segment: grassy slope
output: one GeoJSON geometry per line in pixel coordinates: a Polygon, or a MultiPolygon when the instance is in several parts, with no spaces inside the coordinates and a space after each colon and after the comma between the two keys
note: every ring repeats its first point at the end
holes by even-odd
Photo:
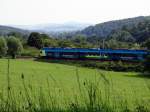
{"type": "MultiPolygon", "coordinates": [[[[41,88],[46,91],[48,90],[47,81],[49,79],[50,87],[55,90],[54,94],[59,94],[58,97],[60,96],[61,91],[65,91],[63,95],[65,95],[67,99],[72,97],[68,97],[78,93],[79,92],[76,74],[77,70],[76,67],[67,65],[50,63],[38,62],[30,60],[10,60],[10,79],[11,89],[16,93],[16,97],[23,90],[23,86],[21,76],[22,72],[24,74],[25,82],[26,84],[33,93],[37,94],[39,93],[37,91],[41,88]]],[[[146,105],[150,104],[150,92],[148,88],[147,87],[147,83],[149,83],[150,85],[150,79],[138,76],[137,73],[131,73],[100,71],[100,70],[84,68],[78,68],[78,71],[81,83],[82,84],[87,80],[89,80],[94,81],[96,76],[97,78],[100,76],[99,72],[101,72],[105,74],[105,75],[111,82],[110,87],[111,85],[111,93],[110,93],[112,98],[119,99],[125,98],[130,105],[134,103],[132,101],[138,100],[143,103],[142,104],[146,105]]],[[[7,81],[6,77],[7,71],[7,60],[1,58],[0,63],[0,94],[5,93],[5,92],[7,85],[7,81]]],[[[104,90],[104,84],[99,79],[102,90],[103,92],[104,90]]]]}

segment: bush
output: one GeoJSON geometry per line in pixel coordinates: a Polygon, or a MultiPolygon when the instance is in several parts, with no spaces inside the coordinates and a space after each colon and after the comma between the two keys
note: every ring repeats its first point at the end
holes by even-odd
{"type": "Polygon", "coordinates": [[[80,65],[84,67],[96,68],[101,69],[112,71],[128,71],[143,72],[144,70],[144,66],[140,63],[134,63],[133,61],[133,63],[118,61],[105,62],[93,61],[83,61],[85,62],[81,61],[83,62],[78,62],[79,64],[80,65]]]}
{"type": "Polygon", "coordinates": [[[21,56],[29,56],[34,57],[39,55],[40,51],[41,50],[36,49],[38,48],[26,46],[21,54],[21,56]]]}

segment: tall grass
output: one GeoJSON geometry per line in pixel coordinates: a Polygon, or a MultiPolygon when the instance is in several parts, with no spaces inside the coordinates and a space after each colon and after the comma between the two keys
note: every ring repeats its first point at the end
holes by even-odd
{"type": "MultiPolygon", "coordinates": [[[[141,104],[138,104],[133,107],[135,108],[130,108],[127,103],[127,99],[120,98],[119,100],[111,97],[112,95],[111,91],[113,91],[113,82],[111,81],[111,77],[107,75],[102,73],[99,70],[99,75],[94,75],[95,79],[92,81],[86,80],[82,81],[81,82],[78,68],[76,66],[76,81],[78,85],[79,93],[77,94],[74,93],[73,98],[67,99],[66,100],[65,92],[64,88],[61,88],[61,83],[55,79],[51,74],[49,79],[48,77],[46,80],[48,88],[48,90],[45,90],[41,87],[37,90],[33,92],[32,86],[27,84],[25,74],[22,73],[20,77],[22,83],[23,89],[24,90],[18,90],[17,92],[20,94],[16,95],[15,96],[16,90],[15,93],[12,86],[11,85],[10,75],[11,75],[9,71],[10,67],[10,62],[8,59],[7,78],[7,93],[8,95],[6,99],[4,93],[0,94],[0,112],[148,112],[150,111],[148,107],[141,104]],[[63,91],[59,92],[61,93],[56,92],[54,88],[50,83],[50,81],[53,81],[56,87],[63,91]],[[104,89],[104,91],[102,91],[102,86],[104,89]]],[[[118,92],[117,97],[121,96],[118,92]]],[[[149,88],[149,83],[147,86],[148,90],[149,88]]],[[[148,83],[147,81],[146,84],[148,83]]]]}

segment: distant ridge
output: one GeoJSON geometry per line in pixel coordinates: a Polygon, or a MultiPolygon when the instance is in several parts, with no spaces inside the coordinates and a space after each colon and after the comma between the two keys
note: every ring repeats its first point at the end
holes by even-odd
{"type": "Polygon", "coordinates": [[[17,28],[8,26],[0,25],[0,35],[4,35],[8,34],[12,32],[15,32],[20,33],[24,35],[29,34],[29,31],[17,28]]]}
{"type": "Polygon", "coordinates": [[[90,26],[86,28],[80,32],[77,32],[84,35],[85,35],[89,37],[91,36],[102,37],[107,37],[112,31],[121,29],[124,25],[125,26],[131,27],[135,26],[139,23],[149,19],[150,21],[150,16],[145,16],[147,17],[143,16],[141,16],[137,17],[131,18],[119,20],[110,21],[94,25],[95,26],[90,26]]]}
{"type": "Polygon", "coordinates": [[[84,23],[72,22],[69,22],[65,23],[59,23],[61,24],[53,23],[42,24],[32,25],[17,25],[13,27],[15,27],[27,30],[40,32],[43,33],[49,33],[47,34],[52,33],[56,32],[54,33],[67,32],[78,31],[82,30],[87,27],[91,25],[92,24],[84,23]]]}

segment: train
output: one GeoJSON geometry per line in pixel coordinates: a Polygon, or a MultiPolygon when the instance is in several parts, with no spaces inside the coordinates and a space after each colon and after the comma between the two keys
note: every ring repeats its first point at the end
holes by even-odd
{"type": "Polygon", "coordinates": [[[150,56],[150,52],[147,50],[139,50],[123,49],[108,49],[92,48],[55,48],[45,47],[41,49],[40,57],[41,55],[41,57],[52,58],[63,59],[61,58],[74,59],[91,59],[95,60],[93,59],[102,60],[119,60],[136,61],[134,60],[139,61],[144,61],[149,54],[150,56]]]}

